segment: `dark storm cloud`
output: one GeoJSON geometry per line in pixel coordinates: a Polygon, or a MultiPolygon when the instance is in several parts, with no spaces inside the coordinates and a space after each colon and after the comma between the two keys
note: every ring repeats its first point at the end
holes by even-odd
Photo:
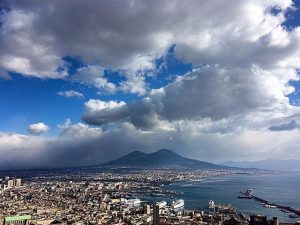
{"type": "Polygon", "coordinates": [[[296,31],[287,32],[281,25],[285,20],[284,11],[293,6],[291,0],[284,1],[274,0],[266,2],[257,0],[238,1],[226,0],[221,2],[208,0],[201,1],[189,0],[183,5],[181,0],[170,1],[158,0],[151,1],[123,0],[85,1],[75,0],[70,2],[65,0],[57,1],[15,1],[4,1],[9,10],[1,16],[2,25],[0,35],[0,65],[6,70],[39,77],[63,77],[67,76],[66,65],[62,58],[66,56],[73,56],[81,58],[85,63],[95,64],[102,67],[114,70],[118,69],[131,70],[129,77],[136,77],[135,70],[153,69],[153,61],[158,57],[164,55],[170,46],[176,44],[175,53],[179,58],[196,66],[207,64],[211,65],[216,64],[225,66],[248,67],[254,63],[262,67],[270,67],[295,53],[299,50],[299,39],[296,31]],[[276,6],[282,10],[276,15],[271,15],[269,8],[276,6]]]}
{"type": "MultiPolygon", "coordinates": [[[[175,82],[159,90],[153,91],[150,95],[139,102],[124,105],[111,109],[108,107],[99,109],[95,106],[86,107],[86,111],[82,118],[87,123],[93,125],[100,125],[121,120],[125,120],[129,121],[138,128],[146,130],[152,129],[159,124],[160,120],[165,120],[170,122],[180,120],[191,120],[207,118],[214,120],[219,120],[242,114],[249,114],[253,112],[262,110],[267,111],[275,110],[279,101],[288,101],[284,95],[274,95],[273,91],[268,89],[268,85],[260,73],[250,70],[228,70],[219,68],[203,67],[177,79],[175,82]]],[[[102,101],[97,100],[92,100],[95,103],[102,101]]]]}
{"type": "Polygon", "coordinates": [[[82,117],[83,121],[91,125],[98,125],[100,126],[107,123],[125,121],[130,121],[134,125],[139,128],[144,129],[150,129],[154,128],[157,118],[155,107],[157,107],[149,101],[145,100],[135,103],[130,104],[120,103],[114,102],[115,106],[110,108],[105,102],[98,100],[92,99],[85,103],[85,108],[86,110],[82,117]],[[101,107],[98,106],[101,105],[101,107]]]}
{"type": "Polygon", "coordinates": [[[284,123],[282,124],[276,125],[269,127],[269,130],[272,131],[290,131],[295,129],[299,129],[300,128],[300,124],[295,120],[293,120],[288,123],[284,123]]]}
{"type": "Polygon", "coordinates": [[[187,127],[182,131],[150,132],[141,132],[128,123],[109,126],[105,131],[97,128],[93,128],[83,124],[66,124],[61,127],[61,136],[52,138],[45,138],[16,134],[0,133],[1,154],[6,156],[0,158],[0,169],[60,167],[71,166],[94,165],[104,163],[136,150],[140,150],[148,153],[163,148],[171,149],[185,156],[197,159],[210,161],[214,162],[232,159],[242,159],[246,157],[249,159],[257,159],[257,154],[261,158],[266,158],[272,153],[274,157],[280,157],[285,158],[287,153],[291,157],[297,158],[297,153],[295,147],[300,145],[299,140],[299,132],[295,132],[287,134],[279,134],[279,132],[249,131],[235,133],[233,139],[231,135],[214,134],[192,133],[186,132],[192,130],[187,127]],[[270,147],[270,141],[274,144],[270,147]],[[282,149],[278,152],[278,146],[282,149]]]}
{"type": "MultiPolygon", "coordinates": [[[[169,137],[155,132],[151,137],[144,133],[137,131],[131,124],[122,124],[116,129],[110,129],[106,131],[89,127],[83,124],[66,124],[61,127],[61,136],[54,138],[44,138],[14,134],[0,133],[1,153],[6,155],[6,157],[1,157],[0,162],[0,169],[17,168],[34,168],[53,167],[76,166],[100,164],[116,158],[135,150],[141,150],[146,152],[150,152],[156,150],[155,143],[169,143],[169,137]]],[[[171,147],[171,144],[166,144],[165,147],[171,147]]]]}
{"type": "Polygon", "coordinates": [[[116,102],[112,101],[106,102],[98,100],[90,99],[89,101],[85,103],[85,106],[86,112],[82,117],[82,118],[86,123],[96,125],[103,125],[103,124],[125,119],[128,115],[128,107],[126,103],[124,102],[116,102]]]}

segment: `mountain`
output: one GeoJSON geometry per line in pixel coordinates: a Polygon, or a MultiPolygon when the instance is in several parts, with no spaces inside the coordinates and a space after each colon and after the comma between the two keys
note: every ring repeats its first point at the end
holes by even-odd
{"type": "Polygon", "coordinates": [[[300,160],[296,160],[292,159],[290,160],[270,159],[266,159],[268,160],[252,161],[248,161],[236,162],[230,161],[222,163],[221,165],[233,167],[248,168],[254,168],[266,170],[270,170],[289,171],[300,171],[300,160]]]}
{"type": "Polygon", "coordinates": [[[187,158],[180,155],[170,150],[166,149],[161,149],[155,152],[147,154],[140,151],[135,151],[118,159],[112,161],[100,166],[113,167],[120,167],[141,168],[170,168],[193,169],[224,169],[228,168],[228,167],[206,162],[187,158]]]}

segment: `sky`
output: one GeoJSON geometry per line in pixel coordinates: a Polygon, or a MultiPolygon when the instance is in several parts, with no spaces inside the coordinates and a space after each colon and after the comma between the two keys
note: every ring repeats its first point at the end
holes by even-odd
{"type": "Polygon", "coordinates": [[[195,0],[179,1],[156,0],[150,1],[142,0],[60,1],[2,0],[0,4],[0,169],[10,169],[77,166],[100,164],[137,150],[148,153],[163,148],[167,148],[187,157],[217,163],[227,161],[251,161],[265,159],[300,159],[300,22],[299,1],[285,0],[246,0],[242,1],[228,0],[195,0]]]}

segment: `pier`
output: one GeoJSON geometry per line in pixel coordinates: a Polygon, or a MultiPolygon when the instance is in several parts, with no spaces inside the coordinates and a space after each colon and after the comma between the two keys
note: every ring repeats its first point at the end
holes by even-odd
{"type": "Polygon", "coordinates": [[[298,216],[300,216],[300,210],[298,210],[294,208],[287,206],[285,206],[274,203],[271,202],[262,198],[256,196],[250,193],[252,192],[249,191],[245,191],[247,192],[240,192],[240,194],[241,194],[247,198],[256,200],[257,201],[267,205],[275,207],[284,211],[286,211],[294,214],[298,216]]]}

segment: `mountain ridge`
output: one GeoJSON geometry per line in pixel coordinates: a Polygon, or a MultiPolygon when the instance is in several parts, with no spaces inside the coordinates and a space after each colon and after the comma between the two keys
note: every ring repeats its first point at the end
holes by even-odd
{"type": "Polygon", "coordinates": [[[99,166],[112,167],[117,167],[140,168],[172,168],[193,169],[226,169],[231,168],[223,165],[219,165],[203,161],[188,158],[182,156],[171,150],[167,149],[160,149],[156,151],[148,154],[140,151],[134,151],[117,159],[101,165],[99,166]]]}
{"type": "Polygon", "coordinates": [[[255,168],[265,170],[269,170],[288,171],[300,171],[300,160],[294,159],[264,159],[266,160],[250,161],[238,161],[240,162],[230,161],[224,162],[219,165],[221,165],[233,167],[246,168],[255,168]]]}

